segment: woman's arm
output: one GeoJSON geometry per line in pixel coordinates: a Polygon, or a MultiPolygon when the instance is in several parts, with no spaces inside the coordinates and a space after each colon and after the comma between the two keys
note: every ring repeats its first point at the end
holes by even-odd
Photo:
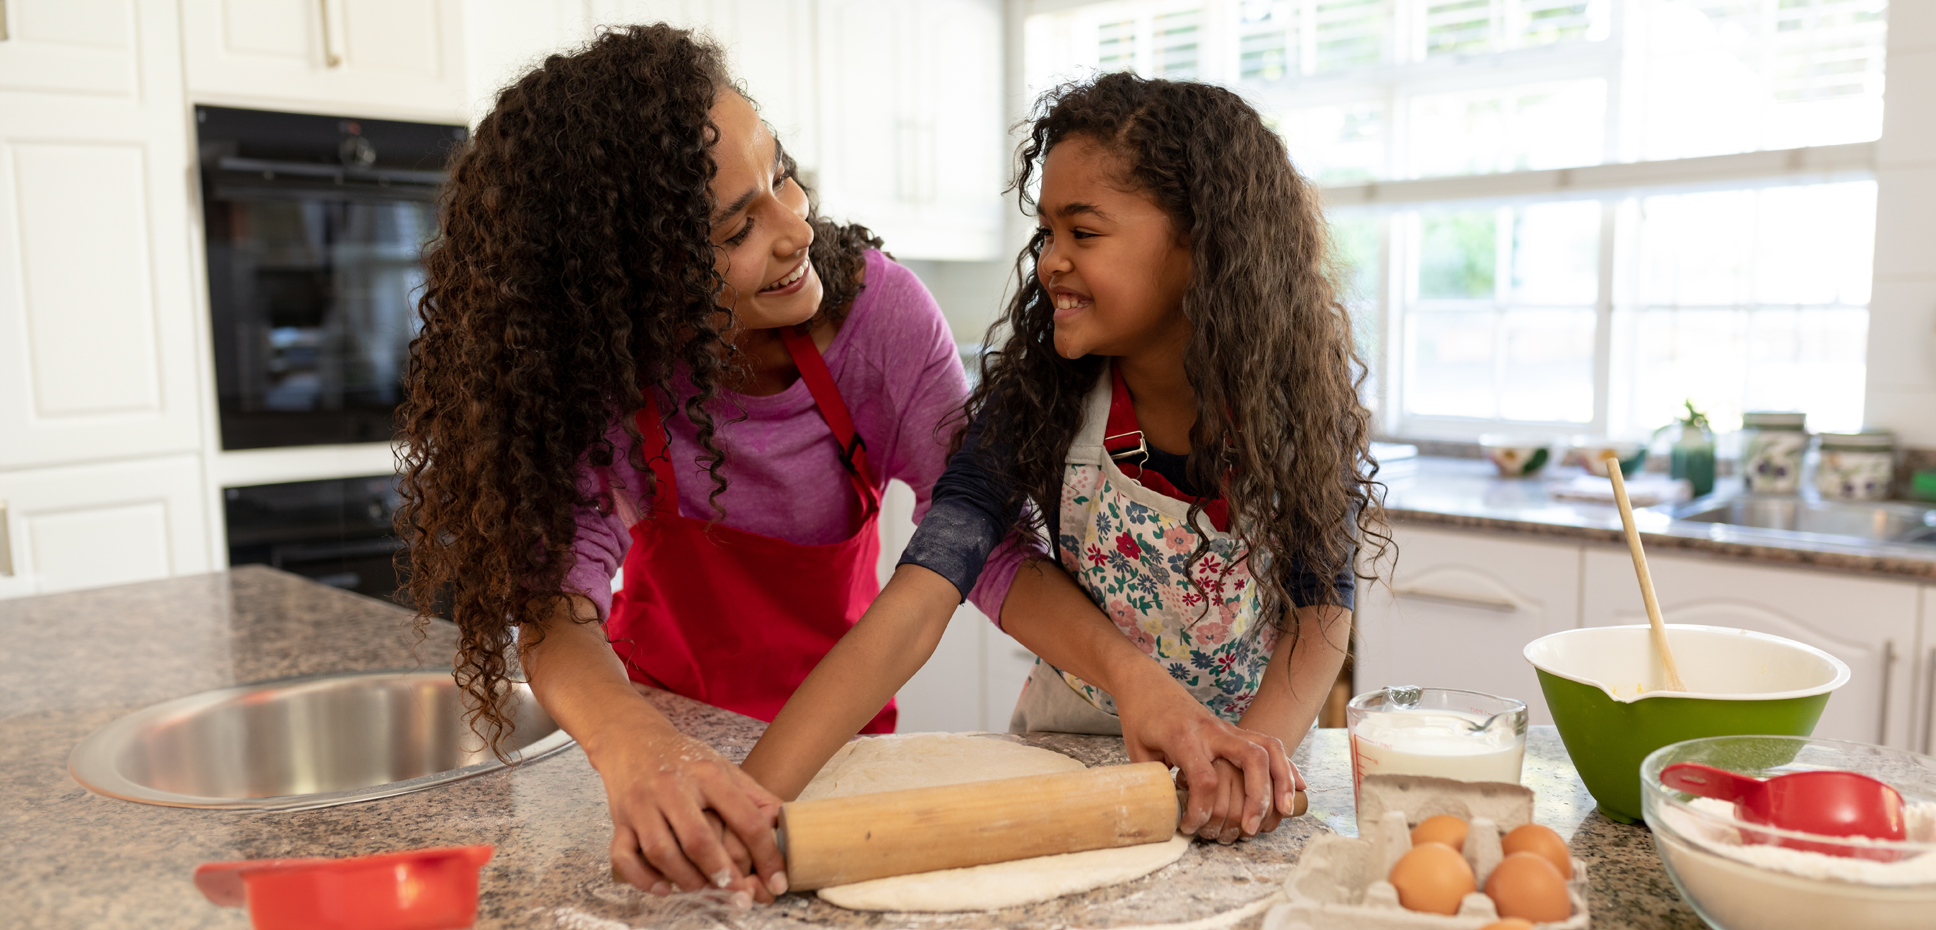
{"type": "Polygon", "coordinates": [[[742,764],[743,770],[781,799],[794,799],[839,747],[854,736],[930,658],[962,596],[953,582],[918,564],[902,564],[860,620],[839,640],[787,702],[742,764]]]}
{"type": "Polygon", "coordinates": [[[1189,803],[1179,829],[1229,843],[1240,832],[1249,836],[1291,812],[1296,777],[1279,736],[1246,730],[1220,720],[1121,633],[1057,564],[1035,559],[1018,569],[1002,609],[1002,628],[1051,665],[1071,672],[1114,697],[1124,731],[1125,749],[1132,761],[1162,761],[1178,768],[1190,788],[1189,803]]]}
{"type": "Polygon", "coordinates": [[[712,748],[676,730],[630,682],[617,655],[605,639],[592,601],[574,594],[537,630],[526,629],[520,643],[520,660],[540,705],[582,746],[605,786],[614,829],[610,855],[614,869],[625,881],[658,894],[713,886],[738,888],[763,901],[786,890],[784,864],[772,830],[780,802],[712,748]],[[724,837],[714,815],[729,829],[724,837]]]}

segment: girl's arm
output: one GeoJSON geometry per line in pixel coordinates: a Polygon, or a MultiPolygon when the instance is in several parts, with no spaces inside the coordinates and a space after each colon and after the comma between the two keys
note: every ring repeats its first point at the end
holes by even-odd
{"type": "Polygon", "coordinates": [[[1114,697],[1122,724],[1126,751],[1133,762],[1161,761],[1178,768],[1189,787],[1189,803],[1180,823],[1181,831],[1229,842],[1239,833],[1253,834],[1292,812],[1296,776],[1280,738],[1227,724],[1205,708],[1166,671],[1125,637],[1060,567],[1045,560],[1031,560],[1017,572],[1001,611],[1002,628],[1053,666],[1069,671],[1114,697]]]}
{"type": "MultiPolygon", "coordinates": [[[[1274,737],[1287,747],[1295,748],[1309,730],[1338,675],[1344,659],[1351,628],[1352,611],[1337,606],[1314,606],[1295,609],[1289,613],[1301,636],[1293,650],[1288,636],[1281,636],[1266,669],[1255,700],[1239,721],[1240,728],[1274,737]]],[[[1274,830],[1281,818],[1274,813],[1265,820],[1263,831],[1274,830]]],[[[1219,769],[1228,764],[1218,760],[1219,769]]]]}
{"type": "Polygon", "coordinates": [[[1352,611],[1337,606],[1312,606],[1293,609],[1291,617],[1299,636],[1293,650],[1288,636],[1280,636],[1255,700],[1239,721],[1242,727],[1276,736],[1287,746],[1296,747],[1315,720],[1342,667],[1351,630],[1352,611]]]}
{"type": "Polygon", "coordinates": [[[772,830],[780,802],[712,748],[676,730],[630,682],[617,655],[605,639],[591,600],[574,594],[536,632],[527,628],[520,644],[520,661],[540,705],[580,744],[605,785],[614,829],[610,855],[614,869],[625,881],[658,894],[713,886],[738,888],[763,901],[785,891],[784,861],[772,830]]]}
{"type": "Polygon", "coordinates": [[[742,769],[780,798],[793,800],[845,741],[850,740],[927,661],[938,644],[961,598],[955,583],[920,565],[904,562],[859,621],[836,644],[789,699],[742,764],[742,769]]]}

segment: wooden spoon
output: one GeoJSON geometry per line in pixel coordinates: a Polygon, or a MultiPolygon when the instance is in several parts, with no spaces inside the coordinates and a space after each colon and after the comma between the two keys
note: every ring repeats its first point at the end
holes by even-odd
{"type": "Polygon", "coordinates": [[[1623,526],[1652,630],[1652,640],[1664,668],[1667,690],[1684,692],[1688,690],[1680,676],[1665,635],[1664,624],[1626,489],[1617,453],[1609,450],[1602,454],[1620,512],[1623,526]]]}

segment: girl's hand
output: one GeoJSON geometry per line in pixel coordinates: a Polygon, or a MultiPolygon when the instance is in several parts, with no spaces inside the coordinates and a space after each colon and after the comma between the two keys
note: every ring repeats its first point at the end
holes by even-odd
{"type": "MultiPolygon", "coordinates": [[[[1218,778],[1217,792],[1221,797],[1212,809],[1233,812],[1243,810],[1245,785],[1243,773],[1230,763],[1222,759],[1215,759],[1212,764],[1218,778]]],[[[1240,822],[1234,816],[1220,822],[1213,812],[1211,819],[1195,833],[1206,839],[1214,839],[1226,845],[1250,834],[1243,833],[1240,822]]],[[[1256,833],[1273,832],[1287,815],[1276,805],[1272,805],[1266,812],[1256,833]]],[[[1298,790],[1304,789],[1301,776],[1292,764],[1291,773],[1298,790]]]]}
{"type": "Polygon", "coordinates": [[[781,801],[708,746],[665,725],[609,749],[593,762],[604,782],[614,826],[610,856],[615,874],[629,883],[658,895],[715,887],[739,890],[764,903],[786,890],[783,860],[773,831],[781,801]]]}
{"type": "Polygon", "coordinates": [[[1132,762],[1161,761],[1179,769],[1180,779],[1189,788],[1189,801],[1178,826],[1182,832],[1227,842],[1265,830],[1265,817],[1272,817],[1270,828],[1293,811],[1293,792],[1303,785],[1276,737],[1234,726],[1214,716],[1153,662],[1130,683],[1115,693],[1127,752],[1132,762]]]}

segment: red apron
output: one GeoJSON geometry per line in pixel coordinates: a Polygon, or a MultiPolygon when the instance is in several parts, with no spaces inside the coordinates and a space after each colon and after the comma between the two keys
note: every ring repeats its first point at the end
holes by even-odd
{"type": "MultiPolygon", "coordinates": [[[[843,542],[804,546],[679,514],[677,480],[666,448],[648,462],[658,482],[651,513],[631,526],[632,543],[623,568],[624,587],[615,596],[606,632],[632,680],[770,722],[805,678],[879,593],[877,521],[881,499],[848,411],[815,344],[789,327],[780,330],[786,346],[835,440],[861,507],[857,530],[843,542]]],[[[654,390],[648,389],[635,421],[642,437],[663,436],[654,390]]],[[[897,712],[891,700],[862,732],[893,733],[897,712]]],[[[825,493],[828,489],[801,489],[803,493],[825,493]]]]}

